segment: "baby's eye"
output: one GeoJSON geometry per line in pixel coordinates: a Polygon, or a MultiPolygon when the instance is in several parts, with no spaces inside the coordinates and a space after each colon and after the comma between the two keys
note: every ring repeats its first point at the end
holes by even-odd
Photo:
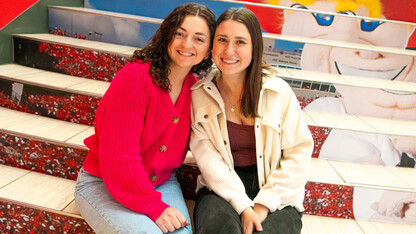
{"type": "Polygon", "coordinates": [[[362,19],[361,22],[361,30],[364,31],[369,32],[373,31],[379,26],[384,23],[384,22],[369,20],[362,19]]]}
{"type": "Polygon", "coordinates": [[[332,15],[324,14],[316,13],[318,14],[313,13],[312,14],[315,18],[318,24],[322,26],[327,26],[331,25],[334,19],[334,16],[332,15]]]}

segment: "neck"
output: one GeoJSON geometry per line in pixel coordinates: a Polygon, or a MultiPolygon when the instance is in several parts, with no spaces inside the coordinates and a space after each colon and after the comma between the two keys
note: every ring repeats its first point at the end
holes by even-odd
{"type": "Polygon", "coordinates": [[[172,86],[182,84],[190,70],[190,69],[183,68],[170,64],[169,68],[170,70],[170,72],[168,76],[170,82],[172,86]]]}
{"type": "Polygon", "coordinates": [[[221,75],[217,81],[218,84],[219,82],[223,93],[224,91],[226,95],[240,99],[243,91],[245,80],[245,74],[244,76],[238,75],[221,75]]]}

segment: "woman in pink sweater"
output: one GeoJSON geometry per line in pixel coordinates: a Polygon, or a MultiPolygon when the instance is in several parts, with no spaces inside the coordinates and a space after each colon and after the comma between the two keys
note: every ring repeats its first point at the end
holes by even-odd
{"type": "Polygon", "coordinates": [[[173,173],[174,169],[181,165],[188,150],[187,144],[190,131],[190,87],[197,81],[193,73],[199,74],[208,70],[212,64],[210,50],[215,29],[215,15],[205,6],[193,3],[178,6],[165,18],[160,27],[147,45],[143,48],[135,51],[132,60],[115,77],[97,109],[95,121],[95,134],[85,139],[84,143],[89,149],[77,182],[75,197],[76,206],[89,225],[98,233],[192,233],[189,216],[179,185],[173,173]]]}

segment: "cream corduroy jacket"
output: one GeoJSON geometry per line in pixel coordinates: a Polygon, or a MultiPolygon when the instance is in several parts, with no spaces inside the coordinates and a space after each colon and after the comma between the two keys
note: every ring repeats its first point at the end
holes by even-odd
{"type": "Polygon", "coordinates": [[[235,171],[230,147],[223,101],[219,92],[212,80],[221,73],[215,68],[207,77],[199,81],[192,88],[192,115],[190,148],[200,170],[202,174],[198,178],[197,190],[204,186],[213,191],[231,204],[238,214],[242,213],[245,209],[257,203],[264,205],[272,212],[290,205],[295,207],[299,211],[303,211],[304,188],[310,169],[310,161],[313,148],[313,141],[309,130],[305,122],[297,99],[289,85],[280,78],[264,76],[258,109],[259,117],[255,119],[256,154],[260,191],[253,201],[246,195],[244,185],[235,171]]]}

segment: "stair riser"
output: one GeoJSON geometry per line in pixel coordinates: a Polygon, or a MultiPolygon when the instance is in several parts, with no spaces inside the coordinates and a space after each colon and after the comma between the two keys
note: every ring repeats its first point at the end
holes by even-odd
{"type": "Polygon", "coordinates": [[[20,111],[48,117],[91,126],[93,125],[96,110],[101,99],[97,97],[72,93],[37,86],[13,81],[0,78],[0,106],[20,111]]]}
{"type": "Polygon", "coordinates": [[[76,218],[51,212],[27,207],[13,203],[14,202],[0,200],[0,229],[2,233],[94,233],[94,232],[83,219],[76,218]]]}
{"type": "Polygon", "coordinates": [[[87,150],[81,149],[49,143],[43,141],[33,140],[23,137],[16,136],[4,133],[0,133],[0,163],[6,165],[25,169],[43,173],[68,179],[76,180],[79,171],[88,152],[87,150]]]}
{"type": "Polygon", "coordinates": [[[76,48],[69,46],[31,40],[23,38],[13,37],[14,49],[14,62],[21,65],[70,75],[74,76],[103,81],[111,81],[116,74],[129,60],[129,58],[102,52],[76,48]]]}

